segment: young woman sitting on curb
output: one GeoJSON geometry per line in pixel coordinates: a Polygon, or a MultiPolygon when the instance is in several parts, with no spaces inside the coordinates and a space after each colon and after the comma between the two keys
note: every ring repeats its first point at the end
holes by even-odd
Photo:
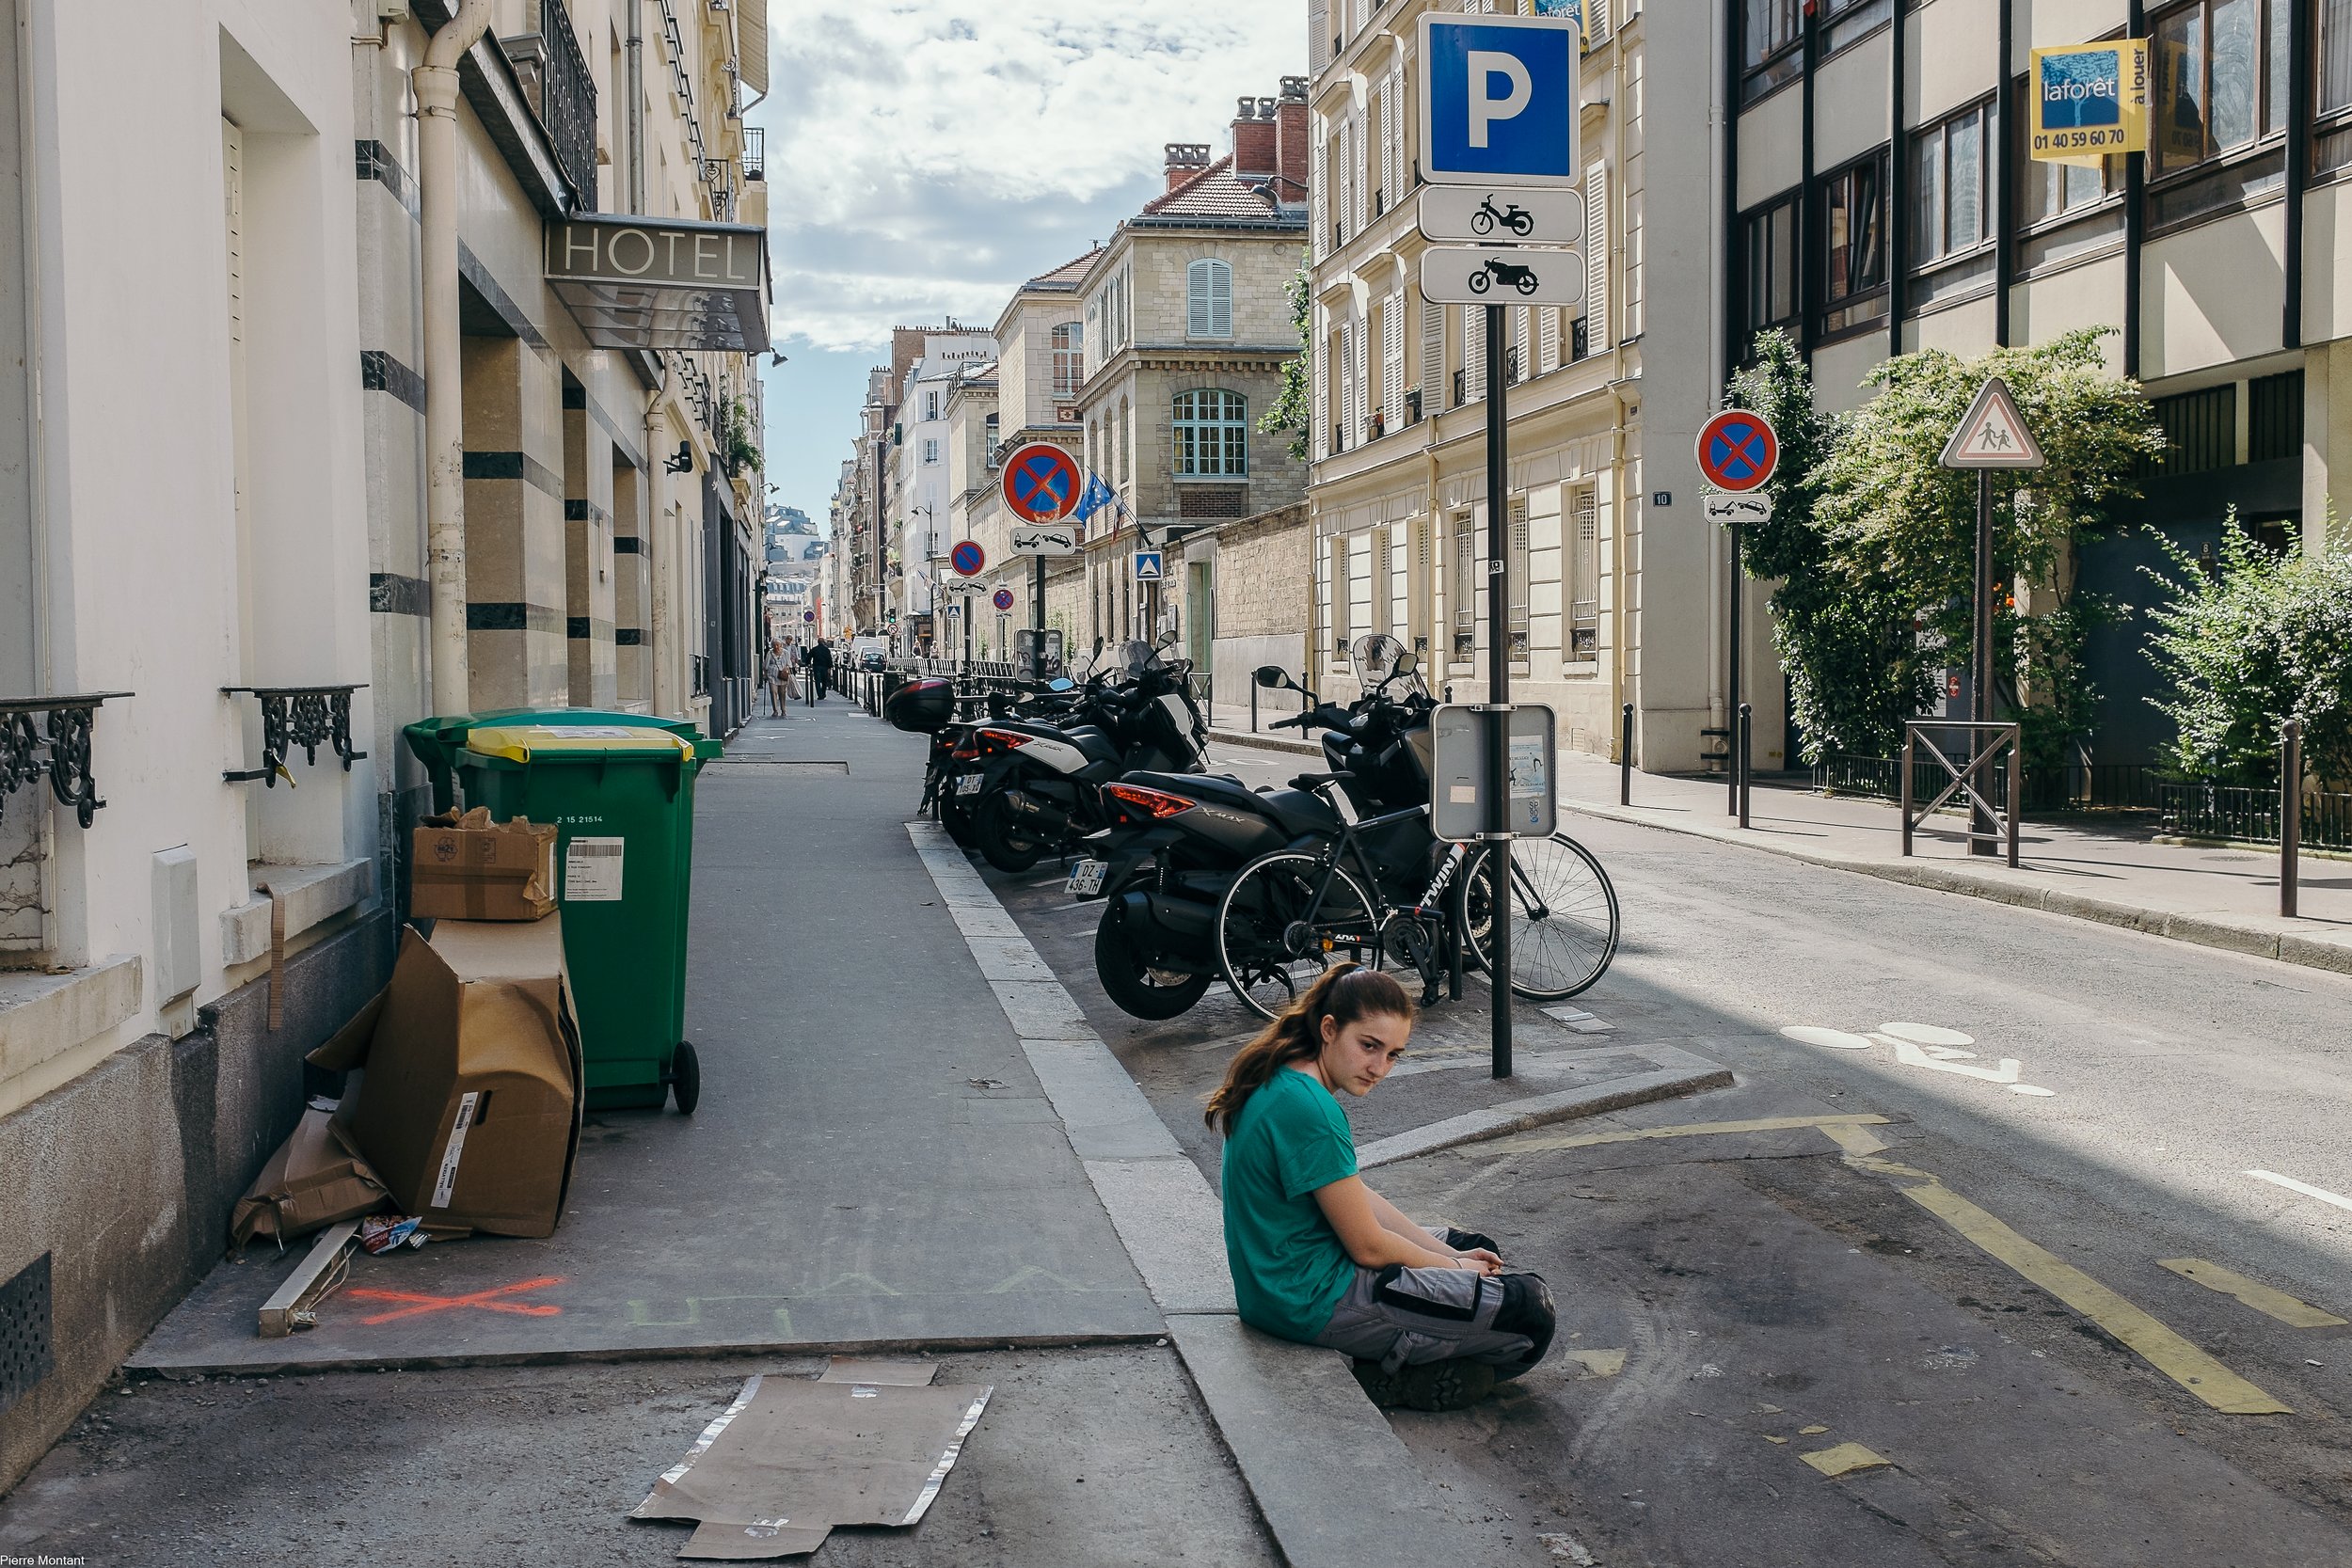
{"type": "Polygon", "coordinates": [[[1234,1057],[1208,1105],[1206,1121],[1223,1133],[1222,1181],[1226,1244],[1241,1318],[1265,1333],[1345,1352],[1375,1402],[1425,1410],[1454,1409],[1486,1396],[1496,1382],[1534,1367],[1549,1345],[1555,1323],[1552,1298],[1539,1275],[1507,1270],[1490,1238],[1419,1227],[1359,1178],[1350,1129],[1333,1091],[1363,1097],[1381,1082],[1404,1052],[1416,1012],[1403,987],[1388,974],[1343,964],[1332,969],[1234,1057]]]}

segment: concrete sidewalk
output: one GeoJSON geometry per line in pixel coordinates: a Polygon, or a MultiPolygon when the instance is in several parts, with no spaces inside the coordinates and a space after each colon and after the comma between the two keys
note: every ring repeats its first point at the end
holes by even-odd
{"type": "Polygon", "coordinates": [[[259,1248],[216,1269],[131,1359],[133,1370],[174,1373],[304,1366],[435,1366],[740,1351],[1103,1342],[1157,1337],[1165,1324],[1102,1209],[986,980],[905,835],[923,766],[921,749],[841,701],[745,728],[699,782],[688,1029],[700,1053],[705,1085],[699,1112],[591,1112],[560,1229],[545,1240],[475,1239],[354,1261],[350,1284],[322,1305],[318,1328],[285,1339],[256,1338],[255,1311],[298,1258],[259,1248]],[[401,1314],[358,1291],[397,1291],[457,1306],[401,1314]],[[553,1310],[477,1310],[469,1298],[553,1310]]]}
{"type": "Polygon", "coordinates": [[[2011,872],[2002,859],[1967,856],[1963,816],[1941,814],[1915,831],[1914,855],[1899,855],[1900,809],[1891,802],[1777,785],[1752,787],[1750,829],[1741,831],[1728,813],[1728,787],[1724,782],[1634,773],[1630,807],[1618,805],[1618,768],[1582,753],[1563,753],[1560,782],[1563,801],[1581,813],[1716,839],[1836,868],[2107,924],[2222,949],[2352,974],[2352,863],[2309,856],[2301,864],[2298,919],[2278,915],[2279,869],[2276,850],[2155,843],[2145,833],[2081,819],[2020,823],[2020,867],[2011,872]]]}

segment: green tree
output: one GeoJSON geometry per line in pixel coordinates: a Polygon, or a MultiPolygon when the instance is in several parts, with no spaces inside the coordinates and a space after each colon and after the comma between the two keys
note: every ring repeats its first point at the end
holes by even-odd
{"type": "Polygon", "coordinates": [[[1284,363],[1281,388],[1277,398],[1262,416],[1257,429],[1270,435],[1290,434],[1289,450],[1291,457],[1303,463],[1309,458],[1309,429],[1311,414],[1311,356],[1306,350],[1311,326],[1311,296],[1310,273],[1303,265],[1294,276],[1288,286],[1294,322],[1302,350],[1284,363]]]}
{"type": "Polygon", "coordinates": [[[2280,726],[2288,716],[2301,721],[2306,768],[2324,782],[2352,781],[2352,551],[2310,557],[2292,542],[2284,555],[2274,554],[2246,533],[2230,515],[2210,573],[2171,541],[2157,536],[2173,570],[2147,570],[2169,597],[2149,610],[2151,656],[2171,685],[2171,694],[2148,699],[2175,723],[2174,763],[2186,775],[2248,784],[2274,784],[2278,779],[2280,726]]]}
{"type": "Polygon", "coordinates": [[[1834,420],[1818,417],[1793,347],[1774,334],[1758,339],[1758,365],[1733,381],[1732,395],[1787,430],[1773,523],[1761,530],[1747,565],[1756,576],[1784,579],[1774,598],[1778,637],[1812,762],[1830,750],[1887,754],[1899,745],[1903,720],[1926,705],[1931,668],[1970,662],[1977,476],[1938,466],[1941,451],[1988,375],[2001,375],[2050,462],[2039,472],[1996,474],[1993,484],[1995,708],[2023,721],[2028,768],[2056,764],[2067,740],[2087,731],[2095,697],[2080,659],[2084,635],[2109,609],[2071,591],[2074,545],[2105,525],[2107,507],[2137,493],[2132,476],[2142,458],[2161,451],[2164,438],[2137,386],[2105,372],[2098,330],[2081,330],[2032,348],[2007,348],[1970,362],[1939,349],[1893,357],[1876,367],[1866,384],[1880,389],[1870,402],[1834,420]],[[2021,607],[2008,589],[2020,580],[2034,589],[2021,607]],[[2035,504],[2020,507],[2016,496],[2029,488],[2035,504]]]}

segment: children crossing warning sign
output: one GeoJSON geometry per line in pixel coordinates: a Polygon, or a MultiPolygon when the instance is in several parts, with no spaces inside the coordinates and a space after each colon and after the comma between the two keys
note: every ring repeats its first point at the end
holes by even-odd
{"type": "Polygon", "coordinates": [[[2046,458],[2022,417],[2003,380],[1995,375],[1982,386],[1939,458],[1940,467],[1961,469],[2036,469],[2046,466],[2046,458]]]}

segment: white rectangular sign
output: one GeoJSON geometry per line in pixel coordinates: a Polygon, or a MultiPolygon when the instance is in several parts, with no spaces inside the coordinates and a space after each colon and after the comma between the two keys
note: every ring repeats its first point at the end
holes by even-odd
{"type": "Polygon", "coordinates": [[[1422,296],[1431,303],[1475,305],[1574,306],[1582,303],[1587,273],[1583,256],[1575,250],[1489,249],[1441,245],[1422,253],[1420,284],[1422,296]]]}
{"type": "Polygon", "coordinates": [[[1773,514],[1773,501],[1770,496],[1761,492],[1727,493],[1708,491],[1703,495],[1703,512],[1707,521],[1735,525],[1755,524],[1770,520],[1773,514]]]}
{"type": "Polygon", "coordinates": [[[1426,187],[1418,200],[1417,225],[1422,236],[1434,242],[1482,242],[1507,245],[1515,242],[1543,245],[1575,245],[1584,234],[1584,205],[1581,194],[1574,189],[1461,185],[1426,187]]]}
{"type": "Polygon", "coordinates": [[[1080,540],[1080,526],[1067,521],[1042,524],[1014,524],[1011,530],[1012,549],[1015,554],[1054,558],[1069,556],[1077,553],[1080,540]]]}

